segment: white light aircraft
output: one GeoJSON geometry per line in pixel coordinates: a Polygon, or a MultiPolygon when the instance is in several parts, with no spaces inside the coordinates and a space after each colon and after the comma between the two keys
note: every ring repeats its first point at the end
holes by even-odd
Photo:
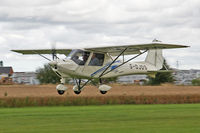
{"type": "Polygon", "coordinates": [[[66,78],[70,78],[74,79],[74,85],[73,90],[77,95],[82,91],[86,84],[94,79],[98,79],[99,83],[98,88],[103,95],[112,88],[104,83],[103,85],[102,79],[121,76],[125,75],[144,74],[154,77],[157,72],[163,72],[169,70],[160,70],[163,66],[164,59],[162,53],[162,49],[185,48],[189,46],[173,44],[166,44],[161,42],[155,39],[152,43],[143,44],[114,46],[98,47],[79,49],[41,49],[19,50],[12,50],[12,51],[24,54],[37,54],[41,56],[50,61],[49,64],[54,72],[61,78],[61,84],[57,85],[56,89],[60,95],[64,94],[68,87],[64,86],[66,78]],[[135,58],[145,53],[147,52],[146,60],[139,62],[132,62],[135,58]],[[60,60],[56,55],[57,53],[66,55],[66,58],[60,60]],[[54,60],[50,60],[42,54],[52,54],[54,60]],[[124,59],[124,55],[131,55],[131,59],[124,59]],[[121,61],[119,57],[122,57],[121,61]],[[83,83],[83,79],[86,79],[83,83]]]}

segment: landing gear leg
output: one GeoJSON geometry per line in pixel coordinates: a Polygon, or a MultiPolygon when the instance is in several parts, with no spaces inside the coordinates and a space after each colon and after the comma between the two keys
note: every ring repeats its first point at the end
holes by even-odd
{"type": "Polygon", "coordinates": [[[88,79],[85,83],[81,84],[81,79],[74,79],[75,84],[76,84],[73,88],[75,94],[80,94],[81,92],[81,91],[88,82],[92,80],[90,79],[88,79]]]}
{"type": "Polygon", "coordinates": [[[74,93],[78,95],[79,94],[81,93],[81,88],[82,90],[81,85],[81,79],[78,79],[78,82],[77,79],[74,79],[76,85],[73,87],[74,93]]]}

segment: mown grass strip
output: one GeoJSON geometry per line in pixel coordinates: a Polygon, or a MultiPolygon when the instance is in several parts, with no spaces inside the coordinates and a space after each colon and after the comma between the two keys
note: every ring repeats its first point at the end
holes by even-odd
{"type": "Polygon", "coordinates": [[[53,133],[57,132],[78,133],[132,133],[170,133],[200,133],[200,104],[183,104],[169,105],[117,105],[95,106],[84,106],[50,107],[42,107],[10,108],[0,108],[0,129],[1,133],[53,133]]]}

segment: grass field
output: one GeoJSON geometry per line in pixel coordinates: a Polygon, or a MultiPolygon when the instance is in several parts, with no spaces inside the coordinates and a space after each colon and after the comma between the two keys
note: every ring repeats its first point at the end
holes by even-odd
{"type": "MultiPolygon", "coordinates": [[[[168,85],[156,86],[141,86],[129,85],[111,84],[112,88],[106,95],[102,95],[105,97],[106,96],[137,96],[146,95],[151,96],[170,95],[200,95],[200,86],[178,86],[167,84],[168,85]]],[[[61,97],[57,93],[56,89],[56,85],[0,85],[0,98],[11,97],[53,97],[57,96],[61,97]]],[[[93,96],[95,97],[102,96],[96,86],[91,86],[89,85],[85,87],[81,94],[77,96],[73,91],[72,89],[73,85],[65,85],[69,87],[69,88],[66,92],[62,97],[70,97],[68,96],[79,97],[88,97],[93,96]]]]}
{"type": "Polygon", "coordinates": [[[60,132],[71,133],[71,132],[76,133],[134,133],[132,132],[141,133],[200,133],[200,104],[172,104],[170,105],[118,105],[96,106],[79,106],[57,107],[45,107],[13,108],[0,108],[0,133],[56,133],[60,132]]]}
{"type": "Polygon", "coordinates": [[[65,94],[61,96],[57,94],[56,89],[56,85],[48,85],[0,85],[0,107],[16,107],[39,106],[52,106],[85,105],[94,105],[117,104],[167,104],[190,103],[200,103],[200,86],[178,86],[167,84],[160,86],[141,86],[129,85],[111,84],[112,88],[108,93],[104,95],[101,94],[97,88],[98,87],[87,85],[80,95],[75,95],[72,89],[72,85],[65,85],[69,87],[65,94]]]}

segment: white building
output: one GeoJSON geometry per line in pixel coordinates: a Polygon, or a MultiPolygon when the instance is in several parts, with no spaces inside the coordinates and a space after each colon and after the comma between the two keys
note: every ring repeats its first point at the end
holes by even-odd
{"type": "Polygon", "coordinates": [[[132,84],[136,82],[137,81],[141,81],[140,84],[143,84],[143,81],[147,81],[148,79],[147,80],[147,75],[130,75],[126,76],[120,76],[117,81],[117,82],[121,83],[132,84]]]}
{"type": "Polygon", "coordinates": [[[13,76],[12,76],[14,84],[15,83],[22,84],[26,84],[33,85],[40,84],[39,79],[38,81],[37,76],[35,72],[17,72],[13,73],[13,76]]]}
{"type": "MultiPolygon", "coordinates": [[[[175,80],[174,84],[179,85],[190,85],[192,84],[192,80],[195,79],[200,78],[200,70],[190,69],[192,70],[175,70],[175,72],[173,74],[175,80]]],[[[127,83],[131,84],[135,82],[136,81],[146,81],[144,80],[148,81],[147,76],[145,75],[131,75],[127,76],[121,76],[118,78],[118,82],[121,83],[127,83]]]]}
{"type": "Polygon", "coordinates": [[[175,84],[180,85],[190,85],[192,84],[192,80],[195,79],[200,78],[200,70],[190,69],[192,70],[175,70],[177,71],[173,73],[174,77],[175,81],[176,79],[175,84]]]}
{"type": "Polygon", "coordinates": [[[200,72],[199,70],[196,74],[196,77],[199,78],[200,78],[200,72]]]}

